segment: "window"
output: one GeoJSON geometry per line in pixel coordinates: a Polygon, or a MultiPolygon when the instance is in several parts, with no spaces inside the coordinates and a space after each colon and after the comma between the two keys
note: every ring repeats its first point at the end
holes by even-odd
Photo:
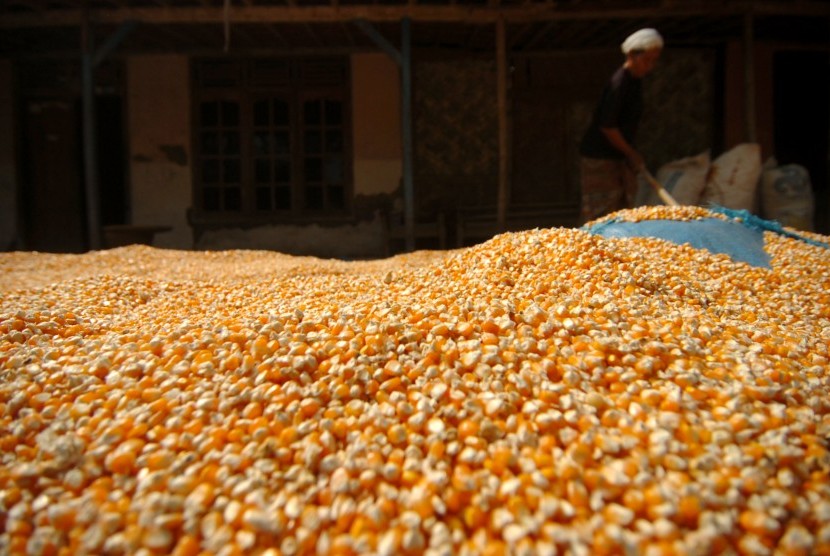
{"type": "Polygon", "coordinates": [[[200,146],[201,204],[205,211],[238,211],[242,210],[241,195],[241,156],[240,141],[241,133],[239,113],[240,109],[239,102],[225,100],[203,101],[200,106],[200,146]]]}
{"type": "Polygon", "coordinates": [[[303,119],[301,127],[303,132],[303,160],[305,181],[304,198],[306,209],[321,209],[325,207],[343,208],[345,204],[344,140],[343,133],[343,110],[342,103],[328,99],[311,99],[303,102],[303,119]]]}
{"type": "Polygon", "coordinates": [[[293,206],[292,183],[292,168],[295,164],[292,158],[292,132],[290,99],[282,97],[267,97],[253,101],[253,180],[255,188],[255,207],[257,211],[291,210],[293,206]]]}
{"type": "Polygon", "coordinates": [[[345,59],[282,59],[230,61],[201,60],[194,63],[195,118],[195,161],[194,208],[201,216],[220,221],[274,221],[310,218],[322,215],[345,214],[349,207],[351,186],[348,103],[348,65],[345,59]]]}

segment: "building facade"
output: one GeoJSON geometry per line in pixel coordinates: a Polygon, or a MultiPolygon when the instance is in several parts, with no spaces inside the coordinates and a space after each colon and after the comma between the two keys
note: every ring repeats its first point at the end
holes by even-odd
{"type": "Polygon", "coordinates": [[[830,10],[824,2],[771,2],[761,11],[744,2],[624,2],[611,9],[606,2],[520,3],[291,4],[283,7],[252,1],[244,6],[167,1],[153,9],[132,1],[85,10],[81,1],[56,8],[36,0],[22,0],[2,8],[0,56],[0,249],[78,252],[115,245],[114,231],[142,231],[156,247],[179,249],[255,248],[326,257],[368,259],[403,250],[459,246],[457,223],[466,209],[491,210],[494,219],[515,206],[552,206],[550,225],[568,225],[578,213],[577,143],[603,84],[622,60],[618,44],[632,31],[648,25],[660,28],[668,44],[659,68],[646,82],[647,110],[638,141],[650,167],[707,150],[715,155],[741,142],[759,142],[764,156],[808,166],[814,181],[817,231],[828,232],[828,81],[830,10]]]}

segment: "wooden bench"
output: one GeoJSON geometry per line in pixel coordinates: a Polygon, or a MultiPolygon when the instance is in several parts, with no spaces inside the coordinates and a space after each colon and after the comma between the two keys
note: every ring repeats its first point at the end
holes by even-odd
{"type": "Polygon", "coordinates": [[[456,242],[459,247],[469,246],[475,243],[489,239],[502,232],[527,230],[537,228],[564,227],[577,227],[580,223],[580,208],[578,204],[540,204],[518,204],[509,206],[506,215],[505,226],[501,230],[498,225],[498,211],[496,205],[487,205],[464,207],[459,209],[456,219],[456,242]]]}

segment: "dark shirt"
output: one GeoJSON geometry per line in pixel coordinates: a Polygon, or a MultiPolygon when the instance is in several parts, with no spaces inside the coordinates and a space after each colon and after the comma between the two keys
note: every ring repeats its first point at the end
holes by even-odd
{"type": "Polygon", "coordinates": [[[629,144],[634,145],[639,121],[643,111],[642,80],[631,75],[624,67],[620,67],[613,75],[610,81],[604,90],[593,115],[592,120],[580,144],[580,154],[586,158],[609,159],[623,159],[624,155],[611,144],[602,132],[601,128],[617,128],[629,144]]]}

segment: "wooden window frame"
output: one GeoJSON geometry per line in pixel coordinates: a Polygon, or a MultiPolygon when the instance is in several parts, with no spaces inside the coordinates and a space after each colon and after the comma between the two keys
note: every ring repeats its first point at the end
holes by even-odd
{"type": "MultiPolygon", "coordinates": [[[[193,168],[191,223],[205,227],[250,226],[275,224],[338,221],[351,218],[353,191],[352,133],[349,62],[347,57],[301,57],[297,58],[242,58],[234,60],[195,59],[192,64],[193,168]],[[320,156],[323,161],[336,158],[339,164],[330,165],[329,177],[339,175],[339,180],[324,180],[318,184],[310,184],[305,161],[318,153],[307,153],[306,142],[311,129],[303,119],[304,103],[316,100],[338,104],[341,120],[335,127],[324,125],[319,129],[324,139],[328,130],[342,151],[335,157],[324,149],[320,156]],[[239,168],[238,196],[233,190],[236,186],[224,165],[226,154],[206,147],[206,137],[233,132],[220,120],[219,126],[209,127],[202,119],[202,106],[212,102],[228,102],[238,104],[239,168]],[[288,126],[274,123],[274,101],[285,101],[288,111],[288,126]],[[217,186],[212,185],[216,181],[206,181],[207,160],[218,160],[220,178],[217,186]],[[271,105],[267,124],[256,116],[258,102],[271,105]],[[288,132],[289,154],[277,151],[277,136],[288,132]],[[288,181],[277,179],[280,159],[288,160],[288,181]],[[320,202],[310,203],[312,190],[319,186],[321,190],[320,202]],[[205,196],[213,186],[219,190],[218,195],[205,196]],[[269,64],[274,67],[272,73],[268,73],[269,64]]],[[[279,175],[284,178],[285,164],[279,167],[279,175]]],[[[229,143],[219,141],[220,147],[229,143]]]]}

